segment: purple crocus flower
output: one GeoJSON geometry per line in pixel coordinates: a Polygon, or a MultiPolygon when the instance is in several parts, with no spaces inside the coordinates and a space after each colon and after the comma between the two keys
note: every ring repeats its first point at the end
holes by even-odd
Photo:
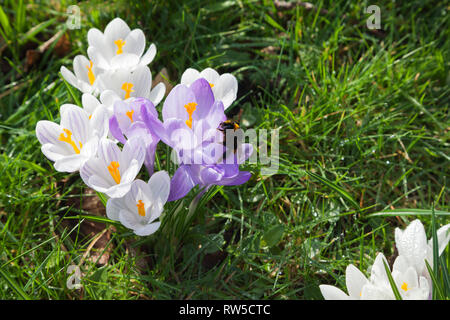
{"type": "Polygon", "coordinates": [[[224,134],[219,128],[221,123],[226,120],[223,103],[215,100],[210,84],[205,78],[199,78],[188,86],[180,84],[173,88],[165,100],[162,110],[163,122],[145,108],[141,108],[142,118],[150,131],[175,150],[180,164],[171,181],[169,201],[177,200],[183,197],[197,184],[204,192],[213,185],[237,185],[245,183],[251,176],[250,172],[239,170],[239,165],[251,155],[253,149],[250,144],[243,144],[237,147],[237,153],[226,151],[223,144],[224,134]],[[225,155],[226,159],[222,159],[225,155]]]}
{"type": "Polygon", "coordinates": [[[144,109],[148,116],[153,118],[157,118],[158,114],[152,102],[145,98],[133,98],[126,101],[119,100],[114,103],[113,110],[113,115],[109,121],[111,135],[124,145],[127,140],[136,137],[139,139],[146,152],[144,163],[150,175],[153,173],[155,153],[157,145],[160,139],[149,130],[143,121],[141,110],[144,109]]]}
{"type": "Polygon", "coordinates": [[[185,196],[191,189],[197,185],[202,189],[201,196],[209,188],[213,185],[224,185],[229,186],[242,184],[248,181],[251,177],[251,173],[247,171],[240,171],[238,166],[242,163],[252,154],[253,148],[251,144],[243,144],[238,147],[239,149],[236,154],[232,155],[234,161],[231,161],[218,164],[206,165],[197,164],[187,165],[181,165],[177,170],[172,178],[169,197],[168,201],[175,201],[185,196]]]}
{"type": "Polygon", "coordinates": [[[144,108],[141,108],[142,118],[149,129],[165,143],[174,149],[177,153],[180,163],[187,164],[213,164],[222,155],[219,143],[223,138],[223,134],[217,130],[221,122],[226,120],[223,103],[219,101],[215,101],[211,86],[207,80],[200,78],[192,83],[189,87],[180,84],[174,87],[166,98],[162,110],[162,122],[150,112],[144,108]],[[217,144],[216,148],[219,152],[211,152],[211,143],[217,144]]]}

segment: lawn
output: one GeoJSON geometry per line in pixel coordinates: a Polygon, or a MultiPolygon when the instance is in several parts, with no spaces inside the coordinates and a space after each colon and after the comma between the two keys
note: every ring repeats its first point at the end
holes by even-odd
{"type": "MultiPolygon", "coordinates": [[[[80,29],[69,29],[66,23],[68,1],[5,1],[0,4],[0,265],[0,299],[264,299],[321,300],[320,284],[330,284],[345,290],[346,265],[353,264],[365,272],[381,251],[392,265],[397,253],[394,243],[394,228],[404,229],[412,220],[419,218],[425,226],[428,238],[432,235],[432,212],[436,213],[436,228],[449,223],[450,197],[448,192],[450,129],[449,107],[450,79],[450,7],[442,1],[379,1],[381,29],[368,29],[368,1],[316,1],[313,6],[281,1],[118,1],[107,5],[102,1],[84,1],[77,3],[81,14],[80,29]],[[238,121],[243,129],[267,130],[269,137],[278,130],[279,166],[274,175],[264,175],[267,163],[247,163],[243,167],[252,173],[251,179],[241,186],[210,188],[190,216],[186,215],[198,189],[179,202],[168,203],[162,228],[148,237],[140,237],[121,225],[107,220],[101,198],[84,184],[79,175],[57,172],[42,152],[35,130],[38,120],[59,121],[59,107],[66,103],[80,104],[82,94],[64,81],[59,71],[62,65],[71,70],[74,56],[87,52],[87,31],[94,27],[102,30],[115,16],[124,19],[131,29],[140,28],[145,32],[147,44],[154,43],[157,48],[156,59],[149,65],[154,79],[165,82],[168,88],[179,83],[184,70],[191,67],[201,70],[210,67],[222,73],[232,73],[239,82],[238,99],[226,110],[227,118],[238,121]],[[81,289],[68,285],[70,266],[78,266],[81,289]]],[[[173,175],[175,167],[168,159],[170,149],[160,143],[155,167],[173,175]]],[[[447,269],[450,264],[450,251],[447,247],[443,256],[447,269]]],[[[276,144],[270,143],[269,154],[276,144]]]]}

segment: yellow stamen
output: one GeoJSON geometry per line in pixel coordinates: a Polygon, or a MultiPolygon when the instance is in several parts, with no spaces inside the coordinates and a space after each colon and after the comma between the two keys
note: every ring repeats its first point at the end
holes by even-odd
{"type": "Polygon", "coordinates": [[[409,290],[408,289],[408,284],[405,282],[404,282],[401,287],[401,289],[403,289],[405,291],[409,290]]]}
{"type": "Polygon", "coordinates": [[[145,216],[145,212],[144,203],[143,204],[142,200],[139,200],[137,205],[136,203],[136,205],[138,209],[138,214],[141,216],[145,216]]]}
{"type": "Polygon", "coordinates": [[[214,87],[214,84],[210,83],[209,84],[211,88],[214,87]]]}
{"type": "Polygon", "coordinates": [[[134,84],[130,83],[125,82],[125,84],[124,82],[121,88],[125,91],[125,95],[124,99],[126,99],[130,98],[130,93],[135,91],[133,90],[132,89],[133,85],[134,84]]]}
{"type": "Polygon", "coordinates": [[[79,141],[80,149],[77,147],[76,143],[72,140],[71,135],[72,137],[72,133],[71,131],[67,129],[63,129],[63,130],[67,135],[68,136],[64,136],[64,133],[61,133],[59,137],[59,140],[70,144],[73,148],[75,152],[75,153],[80,154],[80,150],[82,147],[82,143],[80,142],[79,141]]]}
{"type": "Polygon", "coordinates": [[[125,41],[121,39],[117,39],[119,40],[115,40],[114,43],[117,45],[118,49],[116,53],[116,54],[120,54],[123,53],[122,47],[125,45],[125,41]]]}
{"type": "Polygon", "coordinates": [[[88,69],[88,76],[90,84],[93,85],[93,84],[95,80],[95,76],[92,70],[93,64],[93,62],[92,61],[88,61],[90,62],[90,65],[85,67],[88,69]]]}
{"type": "Polygon", "coordinates": [[[112,177],[117,184],[119,184],[121,179],[120,173],[118,169],[119,167],[119,163],[115,161],[112,161],[108,167],[107,167],[112,177]]]}
{"type": "Polygon", "coordinates": [[[193,102],[192,102],[185,105],[184,106],[189,116],[189,118],[190,119],[186,120],[186,124],[192,129],[192,115],[193,113],[196,109],[197,103],[193,102]]]}
{"type": "Polygon", "coordinates": [[[133,116],[134,110],[130,110],[132,111],[127,111],[126,114],[130,119],[131,122],[133,122],[133,116]]]}
{"type": "Polygon", "coordinates": [[[89,121],[91,119],[92,115],[89,115],[89,121]]]}

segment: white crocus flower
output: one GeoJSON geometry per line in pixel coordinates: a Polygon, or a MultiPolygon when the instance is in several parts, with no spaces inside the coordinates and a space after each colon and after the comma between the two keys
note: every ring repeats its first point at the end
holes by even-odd
{"type": "MultiPolygon", "coordinates": [[[[432,267],[433,265],[433,258],[432,239],[427,241],[427,239],[424,227],[420,220],[416,219],[410,223],[406,229],[402,230],[398,228],[395,229],[395,244],[399,252],[399,256],[403,256],[406,260],[407,264],[414,267],[418,275],[424,276],[428,279],[430,284],[432,283],[425,264],[425,258],[432,267]]],[[[450,240],[450,224],[448,224],[437,230],[438,244],[438,254],[441,255],[450,240]]]]}
{"type": "MultiPolygon", "coordinates": [[[[323,296],[327,300],[394,300],[395,297],[386,272],[383,261],[387,263],[383,254],[379,253],[370,269],[371,274],[368,280],[362,272],[353,265],[349,265],[346,270],[346,283],[348,294],[336,287],[328,285],[320,285],[319,287],[323,296]]],[[[423,300],[428,299],[430,292],[427,280],[423,277],[419,276],[413,267],[408,265],[404,258],[399,256],[394,263],[392,276],[399,292],[403,299],[418,300],[423,300]]]]}
{"type": "Polygon", "coordinates": [[[120,198],[113,198],[109,199],[106,206],[106,210],[108,218],[121,222],[126,227],[133,230],[136,235],[143,236],[149,235],[155,232],[160,227],[160,222],[154,222],[162,213],[164,205],[167,201],[170,189],[170,179],[166,171],[161,171],[152,175],[147,184],[141,180],[136,180],[132,183],[130,191],[124,196],[120,198]]]}
{"type": "Polygon", "coordinates": [[[105,101],[104,103],[108,105],[118,99],[126,100],[132,97],[141,97],[146,98],[153,102],[155,106],[163,99],[165,92],[165,85],[161,82],[152,89],[151,90],[152,80],[152,76],[149,68],[145,66],[139,66],[133,71],[126,69],[120,69],[116,71],[109,71],[100,75],[98,81],[99,81],[98,86],[101,92],[102,92],[100,100],[105,101]]]}
{"type": "MultiPolygon", "coordinates": [[[[408,264],[406,260],[402,256],[398,256],[394,262],[393,268],[391,273],[392,277],[403,300],[428,300],[430,293],[430,288],[426,279],[422,276],[418,275],[414,267],[408,264]]],[[[394,300],[395,296],[391,285],[389,281],[383,261],[387,264],[387,262],[383,254],[379,253],[371,269],[371,275],[368,283],[362,287],[361,298],[363,300],[394,300]]]]}
{"type": "Polygon", "coordinates": [[[145,149],[142,147],[138,138],[130,139],[125,143],[122,152],[115,142],[105,138],[100,140],[97,156],[86,161],[80,169],[80,175],[86,185],[97,191],[105,194],[112,198],[116,198],[123,197],[130,189],[133,181],[137,175],[143,163],[145,155],[145,149]]]}
{"type": "Polygon", "coordinates": [[[78,55],[73,59],[73,64],[74,74],[70,71],[64,66],[61,67],[60,71],[64,79],[71,85],[79,90],[84,93],[91,93],[98,96],[99,91],[97,85],[98,82],[97,79],[101,71],[99,69],[93,62],[82,55],[78,55]]]}
{"type": "Polygon", "coordinates": [[[60,107],[61,121],[59,125],[53,122],[45,120],[38,121],[36,128],[36,135],[42,146],[41,150],[48,159],[55,162],[54,166],[57,171],[64,172],[74,172],[79,170],[83,163],[96,154],[100,137],[105,137],[108,132],[108,119],[106,110],[102,107],[98,108],[92,115],[91,119],[86,111],[75,105],[69,104],[65,104],[60,107]]]}
{"type": "Polygon", "coordinates": [[[369,282],[364,285],[361,291],[361,300],[394,300],[395,298],[394,294],[387,275],[384,265],[387,261],[385,257],[381,252],[376,257],[374,262],[370,268],[370,275],[369,282]]]}
{"type": "Polygon", "coordinates": [[[346,286],[348,291],[348,295],[343,291],[335,286],[327,285],[320,285],[319,287],[323,296],[327,300],[360,300],[363,286],[367,284],[368,280],[364,274],[357,268],[353,264],[349,264],[346,269],[346,286]]]}
{"type": "Polygon", "coordinates": [[[86,93],[82,95],[82,105],[84,110],[88,113],[89,117],[89,119],[91,118],[93,113],[98,109],[96,108],[103,107],[107,111],[109,116],[113,114],[109,112],[109,111],[106,105],[105,105],[98,100],[94,95],[87,93],[86,93]]]}
{"type": "Polygon", "coordinates": [[[399,292],[403,299],[408,300],[428,300],[431,296],[431,288],[426,278],[418,275],[416,269],[412,266],[408,265],[408,261],[402,256],[398,256],[395,261],[393,267],[392,276],[395,282],[399,292]]]}
{"type": "Polygon", "coordinates": [[[207,68],[199,72],[198,70],[191,68],[186,69],[181,78],[181,84],[189,87],[194,81],[200,78],[206,79],[209,83],[213,92],[216,101],[222,101],[225,110],[236,100],[238,88],[238,83],[236,79],[233,75],[229,73],[225,73],[220,76],[218,72],[211,68],[207,68]]]}
{"type": "Polygon", "coordinates": [[[124,68],[134,70],[135,67],[142,66],[147,66],[154,58],[156,54],[156,46],[152,43],[144,55],[143,55],[145,47],[145,35],[141,29],[130,30],[129,26],[121,18],[116,18],[108,23],[103,34],[100,30],[93,28],[88,31],[88,54],[92,61],[100,68],[106,71],[124,68]]]}

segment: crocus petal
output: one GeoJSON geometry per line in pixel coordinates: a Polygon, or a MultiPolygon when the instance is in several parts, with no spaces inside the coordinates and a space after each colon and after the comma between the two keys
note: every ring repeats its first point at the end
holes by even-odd
{"type": "Polygon", "coordinates": [[[342,290],[334,286],[328,285],[319,285],[320,290],[325,300],[349,300],[349,296],[345,294],[342,290]]]}
{"type": "Polygon", "coordinates": [[[200,178],[204,185],[209,185],[218,183],[223,177],[224,175],[224,171],[219,169],[221,168],[215,166],[211,166],[213,167],[204,167],[200,172],[200,178]]]}
{"type": "Polygon", "coordinates": [[[362,291],[362,287],[368,282],[368,280],[362,272],[352,264],[351,264],[347,266],[346,271],[346,284],[347,290],[350,296],[359,299],[361,295],[362,291]]]}
{"type": "Polygon", "coordinates": [[[128,168],[123,173],[121,177],[121,183],[131,183],[135,178],[139,172],[140,169],[142,165],[142,162],[138,162],[138,160],[134,159],[133,159],[130,164],[128,168]]]}
{"type": "Polygon", "coordinates": [[[86,111],[79,107],[75,105],[71,104],[65,104],[60,107],[61,119],[61,127],[70,130],[72,134],[72,139],[77,142],[85,143],[88,138],[90,130],[89,125],[89,116],[86,111]]]}
{"type": "Polygon", "coordinates": [[[235,185],[240,185],[247,182],[251,177],[251,173],[247,171],[240,171],[238,175],[236,177],[228,179],[225,179],[216,184],[221,185],[232,186],[235,185]]]}
{"type": "Polygon", "coordinates": [[[115,138],[120,142],[124,144],[126,143],[126,140],[121,129],[120,128],[117,119],[115,115],[113,115],[109,120],[109,129],[114,138],[115,138]]]}
{"type": "Polygon", "coordinates": [[[185,121],[189,119],[189,116],[185,107],[184,106],[189,103],[197,103],[194,92],[187,87],[183,85],[176,85],[171,91],[165,100],[163,105],[162,112],[163,121],[165,122],[169,119],[173,118],[178,119],[185,121]]]}
{"type": "Polygon", "coordinates": [[[155,155],[156,151],[157,143],[155,143],[149,145],[146,150],[146,156],[145,154],[144,164],[146,168],[148,173],[151,177],[152,173],[153,175],[154,169],[155,155]]]}
{"type": "Polygon", "coordinates": [[[202,70],[199,75],[200,78],[205,78],[209,83],[214,85],[217,84],[218,81],[220,77],[219,73],[215,70],[211,68],[207,68],[203,70],[202,70]]]}
{"type": "MultiPolygon", "coordinates": [[[[98,191],[103,192],[107,195],[112,198],[119,198],[125,196],[126,193],[128,193],[131,187],[131,182],[125,183],[120,182],[122,183],[113,186],[103,191],[97,190],[94,186],[93,189],[98,191]]],[[[96,181],[92,180],[91,183],[95,186],[96,181]]]]}
{"type": "Polygon", "coordinates": [[[137,216],[131,212],[127,210],[120,210],[119,215],[119,221],[126,227],[133,230],[140,228],[142,226],[137,216]]]}
{"type": "Polygon", "coordinates": [[[406,271],[408,267],[408,263],[407,259],[403,256],[397,256],[397,257],[394,262],[393,267],[393,272],[396,271],[402,273],[406,272],[406,271]]]}
{"type": "Polygon", "coordinates": [[[420,220],[416,219],[409,224],[407,228],[403,231],[397,228],[395,230],[395,243],[398,250],[399,254],[407,257],[410,262],[415,266],[419,273],[424,267],[424,260],[427,255],[427,240],[425,230],[420,220]]]}
{"type": "Polygon", "coordinates": [[[76,88],[79,89],[78,85],[78,81],[75,75],[64,66],[63,65],[60,69],[61,74],[64,79],[71,85],[76,88]]]}
{"type": "Polygon", "coordinates": [[[77,79],[84,82],[89,83],[88,70],[87,66],[88,67],[90,66],[90,62],[85,56],[81,55],[77,55],[74,59],[73,62],[73,66],[75,75],[77,79]]]}
{"type": "Polygon", "coordinates": [[[158,230],[161,224],[161,222],[155,222],[145,226],[137,228],[134,231],[135,234],[139,236],[146,236],[152,234],[158,230]]]}
{"type": "Polygon", "coordinates": [[[96,45],[98,46],[92,46],[88,47],[87,52],[87,53],[93,64],[94,65],[103,70],[109,70],[111,66],[109,62],[105,56],[105,54],[108,58],[108,59],[112,59],[112,55],[111,54],[107,54],[108,50],[106,50],[100,51],[99,48],[103,48],[106,46],[100,46],[96,45]]]}
{"type": "Polygon", "coordinates": [[[160,139],[165,143],[169,145],[171,143],[169,139],[168,133],[167,133],[163,123],[157,118],[147,111],[145,107],[141,107],[141,115],[144,122],[149,130],[152,134],[160,139]]]}
{"type": "Polygon", "coordinates": [[[112,141],[108,139],[101,139],[100,141],[98,153],[99,157],[105,161],[108,165],[112,162],[120,162],[121,156],[121,151],[117,145],[117,144],[112,141]]]}
{"type": "Polygon", "coordinates": [[[163,82],[159,82],[155,87],[151,89],[149,96],[149,100],[152,101],[155,106],[159,104],[164,97],[166,90],[165,84],[163,82]]]}
{"type": "Polygon", "coordinates": [[[136,160],[140,170],[143,163],[145,156],[145,149],[142,143],[138,137],[134,137],[129,139],[128,139],[126,143],[124,145],[122,152],[122,156],[123,162],[127,163],[127,164],[132,162],[132,160],[136,160]]]}
{"type": "MultiPolygon", "coordinates": [[[[441,255],[447,246],[450,240],[450,224],[448,224],[438,229],[437,232],[438,241],[439,255],[441,255]]],[[[429,242],[429,246],[432,247],[432,239],[430,239],[429,242]]]]}
{"type": "Polygon", "coordinates": [[[170,188],[171,181],[169,176],[166,171],[160,171],[153,174],[148,181],[148,185],[151,191],[152,201],[161,203],[162,204],[166,203],[169,196],[170,188]]]}
{"type": "Polygon", "coordinates": [[[124,69],[130,69],[130,70],[139,63],[139,56],[136,55],[131,53],[127,53],[123,53],[115,56],[110,60],[111,67],[115,69],[123,68],[124,69]]]}
{"type": "Polygon", "coordinates": [[[123,19],[116,17],[118,18],[116,18],[109,22],[104,31],[104,35],[105,35],[107,41],[113,44],[115,40],[120,39],[125,40],[126,37],[130,32],[131,31],[126,22],[122,20],[123,19]]]}
{"type": "Polygon", "coordinates": [[[200,73],[200,72],[195,69],[191,68],[187,68],[182,75],[180,83],[183,85],[189,86],[199,77],[200,73]]]}
{"type": "MultiPolygon", "coordinates": [[[[103,48],[103,52],[101,53],[102,57],[102,59],[106,61],[106,59],[111,59],[113,55],[113,43],[107,43],[106,39],[103,33],[99,30],[95,28],[91,28],[88,32],[87,36],[88,40],[89,47],[88,50],[88,54],[91,59],[93,58],[89,53],[90,48],[94,48],[98,50],[97,48],[103,48]]],[[[106,64],[107,68],[109,65],[107,62],[106,64]]]]}
{"type": "Polygon", "coordinates": [[[94,136],[94,137],[87,141],[83,146],[81,150],[80,155],[88,159],[96,155],[98,148],[99,142],[99,138],[96,136],[94,136]]]}
{"type": "Polygon", "coordinates": [[[74,172],[79,170],[81,166],[87,159],[77,154],[76,155],[72,155],[63,157],[55,161],[54,166],[57,171],[62,172],[74,172]]]}
{"type": "Polygon", "coordinates": [[[191,84],[190,88],[195,95],[196,100],[197,104],[196,109],[192,115],[192,118],[195,120],[203,119],[210,113],[211,107],[214,102],[214,96],[208,81],[202,78],[200,78],[191,84]]]}
{"type": "Polygon", "coordinates": [[[237,98],[238,83],[235,77],[229,73],[227,74],[222,74],[219,80],[213,88],[213,90],[216,100],[219,100],[223,102],[225,111],[237,98]]]}
{"type": "Polygon", "coordinates": [[[42,145],[41,150],[41,151],[48,159],[52,161],[56,161],[66,156],[70,155],[65,148],[62,148],[61,146],[49,143],[47,143],[42,145]]]}
{"type": "Polygon", "coordinates": [[[123,205],[123,198],[111,198],[107,200],[106,209],[106,213],[108,218],[115,221],[119,221],[119,215],[121,210],[125,210],[126,209],[123,205]]]}
{"type": "Polygon", "coordinates": [[[107,135],[109,131],[108,110],[103,105],[99,105],[94,112],[93,112],[89,121],[89,124],[92,129],[92,134],[100,138],[105,138],[107,135]]]}
{"type": "Polygon", "coordinates": [[[174,201],[184,197],[196,184],[193,181],[190,175],[188,166],[181,165],[177,170],[172,178],[170,186],[170,193],[167,201],[174,201]]]}
{"type": "Polygon", "coordinates": [[[225,114],[224,111],[224,106],[222,102],[220,101],[215,101],[211,107],[209,113],[206,118],[207,118],[210,127],[214,129],[218,128],[221,122],[223,122],[227,119],[225,114]]]}
{"type": "Polygon", "coordinates": [[[57,144],[58,143],[60,134],[63,132],[60,126],[60,125],[57,124],[53,122],[46,120],[41,120],[37,122],[36,127],[36,135],[40,143],[44,145],[45,144],[49,143],[53,144],[57,144]]]}
{"type": "Polygon", "coordinates": [[[147,66],[140,66],[136,68],[136,70],[132,73],[131,77],[131,81],[134,85],[135,91],[131,93],[131,96],[149,98],[152,81],[152,76],[150,70],[147,66]]]}
{"type": "Polygon", "coordinates": [[[101,104],[97,98],[91,94],[87,93],[84,93],[82,96],[82,104],[85,111],[90,115],[94,114],[93,113],[100,104],[101,104]]]}
{"type": "Polygon", "coordinates": [[[155,45],[152,43],[149,47],[145,54],[141,57],[140,64],[145,66],[152,62],[153,60],[156,55],[157,50],[155,45]]]}
{"type": "Polygon", "coordinates": [[[144,51],[145,47],[145,36],[142,30],[138,29],[134,29],[129,33],[125,39],[125,44],[122,51],[126,52],[131,53],[139,57],[141,57],[144,51]]]}

